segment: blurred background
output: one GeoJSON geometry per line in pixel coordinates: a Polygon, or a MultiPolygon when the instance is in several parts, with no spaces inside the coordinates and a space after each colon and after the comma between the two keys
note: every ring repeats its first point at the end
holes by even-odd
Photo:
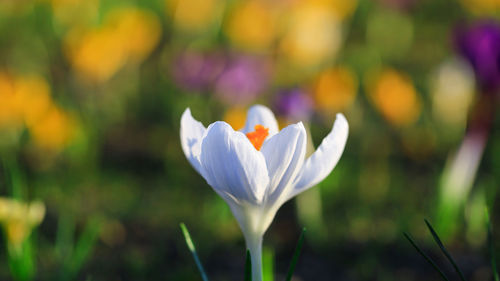
{"type": "Polygon", "coordinates": [[[228,207],[189,164],[181,150],[179,138],[180,115],[188,107],[205,126],[217,120],[225,120],[237,130],[243,126],[247,108],[257,103],[273,108],[282,128],[291,122],[304,121],[316,147],[329,132],[337,112],[344,112],[350,124],[350,135],[343,156],[332,174],[323,183],[282,206],[265,237],[264,261],[266,281],[283,280],[302,226],[309,230],[293,280],[441,280],[403,237],[407,231],[454,279],[458,280],[429,235],[423,220],[428,217],[470,280],[493,280],[487,249],[487,208],[493,225],[493,240],[500,243],[497,191],[500,181],[500,119],[496,112],[500,82],[500,1],[496,0],[134,0],[1,0],[0,9],[0,220],[3,229],[0,250],[0,280],[201,280],[180,231],[179,222],[186,222],[209,276],[214,280],[243,280],[245,249],[242,235],[228,207]]]}

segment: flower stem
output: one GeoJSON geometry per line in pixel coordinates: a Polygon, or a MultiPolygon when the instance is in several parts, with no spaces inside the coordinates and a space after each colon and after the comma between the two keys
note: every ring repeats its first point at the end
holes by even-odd
{"type": "Polygon", "coordinates": [[[261,235],[257,235],[254,237],[247,237],[246,241],[248,250],[250,251],[252,266],[252,281],[262,281],[263,279],[262,262],[262,242],[263,238],[261,235]]]}

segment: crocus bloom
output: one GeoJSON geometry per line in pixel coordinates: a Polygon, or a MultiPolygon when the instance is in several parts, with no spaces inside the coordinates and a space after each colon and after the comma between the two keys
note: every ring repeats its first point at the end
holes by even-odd
{"type": "Polygon", "coordinates": [[[274,103],[274,107],[279,115],[285,117],[289,120],[308,120],[312,114],[313,108],[313,102],[308,93],[303,90],[299,88],[293,88],[291,89],[283,90],[277,95],[274,103]]]}
{"type": "Polygon", "coordinates": [[[240,226],[251,254],[253,280],[262,281],[261,258],[262,237],[272,221],[279,207],[289,199],[320,182],[331,172],[339,160],[344,148],[348,134],[348,123],[343,115],[339,114],[331,132],[325,138],[317,150],[309,158],[305,160],[306,144],[306,130],[301,122],[289,126],[280,131],[273,113],[266,107],[257,104],[249,109],[245,126],[241,131],[236,131],[228,124],[222,121],[217,121],[206,128],[192,117],[190,110],[186,109],[181,118],[181,142],[184,153],[191,164],[204,178],[207,182],[228,204],[240,226]]]}
{"type": "Polygon", "coordinates": [[[323,113],[327,114],[333,111],[334,112],[342,111],[347,109],[354,103],[358,89],[358,79],[353,71],[346,67],[342,66],[337,66],[337,67],[324,70],[316,77],[313,85],[314,89],[314,98],[315,106],[323,113]]]}
{"type": "Polygon", "coordinates": [[[421,111],[421,102],[418,94],[410,77],[406,74],[390,68],[386,68],[378,73],[373,74],[373,77],[368,77],[367,89],[370,97],[374,105],[384,117],[388,121],[393,125],[400,127],[408,126],[416,122],[420,115],[421,111]]]}
{"type": "Polygon", "coordinates": [[[224,69],[225,65],[225,58],[221,55],[214,53],[208,53],[206,54],[187,50],[178,56],[172,66],[172,72],[175,82],[181,87],[187,90],[204,92],[210,89],[224,69]]]}
{"type": "Polygon", "coordinates": [[[42,221],[45,215],[45,206],[41,201],[36,201],[28,204],[4,197],[0,197],[0,223],[4,228],[9,247],[9,251],[13,251],[14,254],[19,254],[22,244],[31,233],[32,229],[39,225],[42,221]]]}
{"type": "Polygon", "coordinates": [[[221,101],[233,105],[243,105],[251,103],[266,89],[268,82],[267,75],[268,77],[269,68],[266,64],[259,60],[247,57],[239,57],[228,64],[216,82],[215,87],[215,96],[221,101]]]}
{"type": "Polygon", "coordinates": [[[465,28],[458,28],[456,36],[456,43],[459,51],[472,65],[476,73],[476,76],[481,90],[488,93],[497,91],[500,86],[500,69],[498,62],[500,59],[500,24],[494,21],[484,21],[465,28]]]}

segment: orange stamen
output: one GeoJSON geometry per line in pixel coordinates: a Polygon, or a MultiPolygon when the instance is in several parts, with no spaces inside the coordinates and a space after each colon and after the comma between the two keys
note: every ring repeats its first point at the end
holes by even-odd
{"type": "Polygon", "coordinates": [[[247,133],[246,136],[257,150],[261,150],[260,149],[264,141],[269,134],[269,129],[261,125],[256,125],[254,128],[255,131],[247,133]]]}

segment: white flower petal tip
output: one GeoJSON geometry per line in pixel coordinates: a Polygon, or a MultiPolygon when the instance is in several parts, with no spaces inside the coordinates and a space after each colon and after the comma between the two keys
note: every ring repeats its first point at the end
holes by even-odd
{"type": "Polygon", "coordinates": [[[269,182],[269,178],[265,160],[263,155],[255,149],[248,139],[243,133],[233,130],[229,124],[221,121],[218,121],[210,125],[204,138],[202,143],[200,160],[204,176],[209,185],[213,187],[215,191],[230,203],[238,203],[234,199],[254,205],[261,204],[269,182]],[[233,198],[227,196],[227,194],[231,194],[233,198]]]}
{"type": "Polygon", "coordinates": [[[192,117],[191,112],[189,108],[187,108],[182,115],[181,120],[180,136],[181,140],[181,144],[183,151],[191,165],[195,168],[197,172],[201,173],[200,166],[200,162],[199,158],[201,151],[201,142],[205,134],[206,130],[202,123],[196,120],[192,117]]]}
{"type": "Polygon", "coordinates": [[[261,125],[269,129],[269,137],[277,133],[278,133],[279,129],[278,124],[275,117],[273,113],[270,109],[265,106],[261,105],[254,105],[249,109],[247,113],[247,117],[244,128],[242,130],[243,133],[253,132],[255,125],[261,125]]]}
{"type": "Polygon", "coordinates": [[[317,184],[330,174],[338,162],[344,150],[348,137],[349,125],[344,115],[340,113],[336,115],[336,120],[330,133],[325,137],[320,145],[317,149],[306,161],[300,173],[296,179],[294,185],[294,190],[289,195],[290,198],[307,189],[317,184]]]}
{"type": "Polygon", "coordinates": [[[347,139],[347,138],[349,127],[347,120],[343,114],[341,113],[337,113],[336,116],[336,120],[334,124],[333,130],[335,130],[335,126],[338,126],[338,129],[336,129],[340,132],[344,132],[345,134],[345,139],[347,139]]]}

